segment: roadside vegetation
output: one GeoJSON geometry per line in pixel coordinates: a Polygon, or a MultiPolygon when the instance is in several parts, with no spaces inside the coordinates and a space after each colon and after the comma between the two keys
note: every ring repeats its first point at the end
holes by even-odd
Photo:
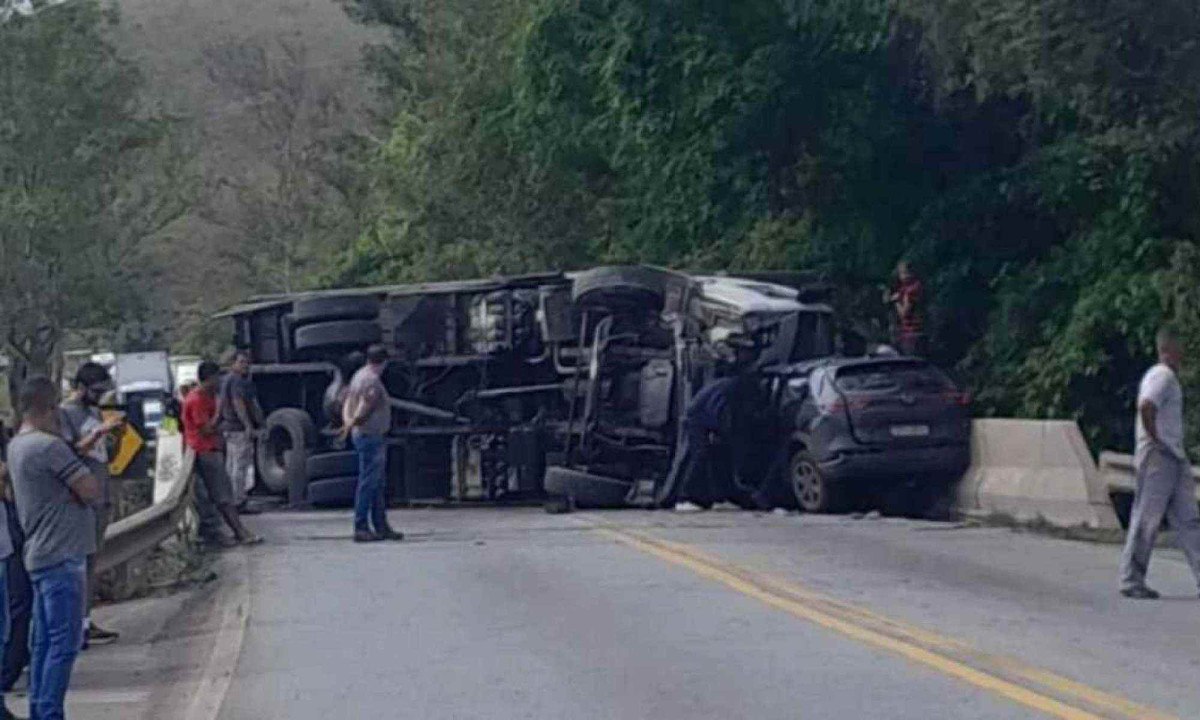
{"type": "MultiPolygon", "coordinates": [[[[377,89],[376,113],[343,135],[319,113],[297,113],[296,48],[267,57],[245,43],[216,45],[206,58],[207,73],[259,102],[256,121],[282,140],[255,188],[226,184],[220,197],[197,201],[241,237],[244,263],[260,288],[283,289],[455,277],[638,261],[695,269],[752,268],[817,270],[837,284],[841,309],[869,335],[886,336],[887,313],[880,294],[897,259],[910,259],[928,287],[932,355],[973,389],[980,414],[1078,419],[1095,448],[1129,446],[1134,392],[1159,322],[1177,323],[1193,356],[1200,354],[1200,203],[1200,44],[1200,11],[1184,0],[1090,3],[1083,0],[750,0],[734,3],[699,0],[343,0],[348,14],[382,38],[368,54],[363,79],[377,89]]],[[[0,198],[11,198],[39,145],[10,140],[26,102],[26,68],[43,66],[34,55],[0,64],[0,198]]],[[[29,193],[0,203],[0,247],[106,215],[105,206],[72,203],[80,212],[37,214],[46,225],[29,225],[29,193]]],[[[0,54],[51,52],[44,46],[11,42],[35,31],[19,18],[0,28],[0,54]]],[[[103,21],[87,0],[58,8],[78,25],[103,21]]],[[[94,95],[108,76],[98,72],[62,75],[94,95]]],[[[106,162],[72,169],[80,178],[115,178],[106,162]]],[[[126,157],[118,148],[69,141],[107,159],[126,157]]],[[[95,45],[60,37],[80,63],[95,45]]],[[[142,128],[143,116],[123,110],[103,114],[142,128]]],[[[1200,450],[1200,404],[1193,403],[1192,444],[1200,450]]],[[[71,113],[65,94],[38,101],[71,113]]],[[[1184,378],[1192,393],[1200,391],[1200,373],[1184,378]]],[[[0,330],[9,333],[15,322],[0,313],[0,330]]]]}

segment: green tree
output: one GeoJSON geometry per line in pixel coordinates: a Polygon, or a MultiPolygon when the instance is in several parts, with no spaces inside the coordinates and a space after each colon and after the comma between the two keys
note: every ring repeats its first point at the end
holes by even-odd
{"type": "Polygon", "coordinates": [[[145,255],[146,240],[162,232],[182,211],[188,189],[186,167],[166,123],[149,116],[139,107],[139,76],[135,68],[116,53],[108,35],[116,18],[91,1],[83,0],[26,17],[16,16],[0,26],[0,341],[16,367],[16,379],[27,371],[50,372],[68,330],[115,330],[148,314],[152,273],[145,255]]]}

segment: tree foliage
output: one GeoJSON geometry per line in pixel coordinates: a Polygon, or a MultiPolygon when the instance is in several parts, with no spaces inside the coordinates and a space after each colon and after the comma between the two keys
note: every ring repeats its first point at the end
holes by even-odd
{"type": "Polygon", "coordinates": [[[839,284],[843,308],[865,327],[884,333],[888,318],[878,292],[898,258],[912,259],[928,287],[932,354],[975,389],[981,413],[1077,418],[1097,445],[1129,445],[1136,380],[1149,362],[1153,331],[1165,319],[1180,325],[1190,343],[1200,342],[1194,282],[1197,264],[1200,78],[1200,10],[1184,0],[1093,2],[1078,0],[749,0],[735,4],[708,0],[522,0],[515,2],[359,0],[348,4],[360,19],[390,27],[393,36],[372,55],[381,91],[392,112],[391,129],[366,171],[374,192],[372,220],[340,267],[339,282],[474,274],[608,261],[639,261],[706,269],[752,267],[817,269],[839,284]]]}
{"type": "Polygon", "coordinates": [[[119,336],[135,343],[150,329],[146,322],[152,276],[143,254],[143,240],[160,232],[182,210],[186,189],[185,169],[166,123],[142,113],[139,106],[140,79],[136,69],[118,55],[110,41],[109,28],[116,18],[103,12],[97,3],[85,0],[24,17],[19,15],[0,26],[0,343],[19,369],[48,371],[68,331],[102,330],[114,341],[119,336]]]}

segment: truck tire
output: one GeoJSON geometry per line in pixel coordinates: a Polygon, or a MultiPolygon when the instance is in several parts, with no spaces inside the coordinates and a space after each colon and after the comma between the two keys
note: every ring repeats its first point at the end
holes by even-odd
{"type": "Polygon", "coordinates": [[[788,469],[790,486],[801,511],[812,513],[824,513],[835,512],[844,508],[844,490],[835,483],[831,483],[822,473],[817,462],[807,450],[800,448],[793,453],[788,469]]]}
{"type": "Polygon", "coordinates": [[[628,499],[634,487],[634,483],[621,479],[597,475],[560,466],[547,468],[544,483],[545,490],[554,502],[548,502],[546,507],[549,512],[552,506],[558,507],[564,499],[567,507],[590,508],[613,508],[626,507],[628,499]]]}
{"type": "Polygon", "coordinates": [[[357,295],[353,296],[319,297],[299,300],[295,302],[292,316],[295,326],[334,320],[372,320],[378,317],[380,312],[380,303],[376,297],[357,295]]]}
{"type": "Polygon", "coordinates": [[[306,464],[307,476],[310,484],[320,479],[356,476],[358,472],[358,455],[353,451],[339,451],[309,457],[306,464]]]}
{"type": "Polygon", "coordinates": [[[332,350],[338,351],[350,348],[357,348],[379,342],[382,336],[381,326],[375,320],[345,320],[310,324],[296,328],[294,346],[298,353],[311,353],[319,351],[332,350]]]}
{"type": "Polygon", "coordinates": [[[344,507],[353,505],[357,484],[357,476],[326,478],[310,481],[307,487],[307,497],[308,503],[314,506],[329,507],[344,507]]]}
{"type": "Polygon", "coordinates": [[[642,306],[658,309],[662,307],[666,291],[666,281],[662,271],[642,266],[609,266],[595,268],[582,272],[573,279],[572,298],[577,304],[609,307],[635,307],[642,306]]]}
{"type": "Polygon", "coordinates": [[[290,505],[296,505],[303,502],[305,485],[307,481],[306,467],[309,447],[314,444],[316,434],[314,424],[306,412],[293,408],[282,408],[273,412],[267,417],[262,434],[257,444],[256,461],[258,476],[265,487],[273,493],[287,493],[290,505]]]}

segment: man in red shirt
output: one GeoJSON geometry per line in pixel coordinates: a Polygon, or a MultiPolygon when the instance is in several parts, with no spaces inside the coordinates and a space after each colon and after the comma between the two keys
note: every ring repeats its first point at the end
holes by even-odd
{"type": "Polygon", "coordinates": [[[190,392],[184,400],[182,418],[186,445],[194,451],[196,458],[195,469],[207,492],[210,500],[233,532],[237,541],[247,545],[260,543],[262,538],[250,532],[241,521],[233,501],[231,483],[225,469],[225,458],[221,448],[221,437],[217,428],[217,393],[220,380],[220,368],[214,363],[205,360],[198,367],[199,387],[190,392]]]}
{"type": "Polygon", "coordinates": [[[897,328],[896,343],[900,351],[907,356],[921,354],[924,336],[923,321],[923,286],[906,260],[897,264],[896,275],[896,282],[889,295],[888,300],[896,309],[898,323],[897,328]]]}

